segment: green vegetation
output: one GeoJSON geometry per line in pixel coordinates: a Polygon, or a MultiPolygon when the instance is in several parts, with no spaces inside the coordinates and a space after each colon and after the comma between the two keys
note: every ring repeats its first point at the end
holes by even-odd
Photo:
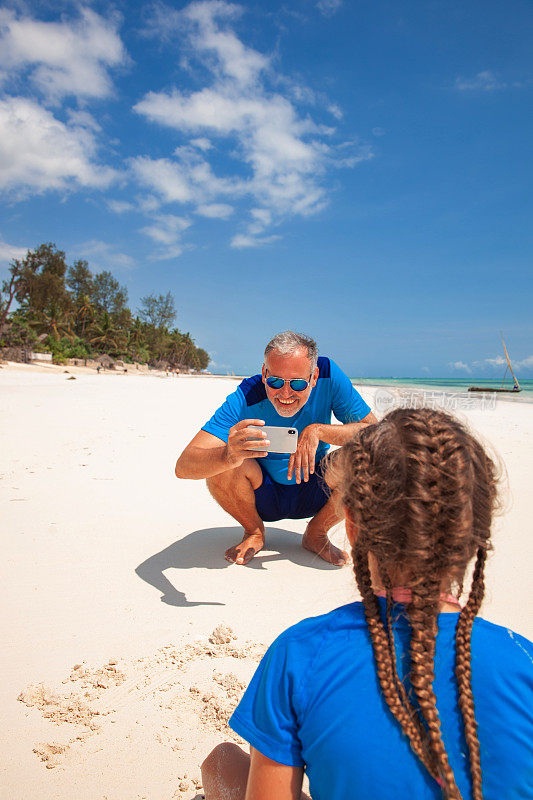
{"type": "Polygon", "coordinates": [[[57,363],[69,358],[96,358],[103,353],[126,361],[153,364],[165,361],[171,368],[184,367],[202,370],[208,366],[209,357],[206,351],[196,346],[189,333],[182,333],[175,326],[176,312],[173,295],[150,295],[141,299],[141,307],[135,317],[127,306],[128,298],[127,291],[108,270],[93,275],[86,261],[78,260],[69,268],[65,261],[65,253],[49,242],[27,253],[24,259],[12,261],[9,268],[10,278],[4,282],[0,296],[0,347],[23,347],[38,351],[50,351],[57,363]],[[10,311],[15,300],[17,309],[10,311]]]}

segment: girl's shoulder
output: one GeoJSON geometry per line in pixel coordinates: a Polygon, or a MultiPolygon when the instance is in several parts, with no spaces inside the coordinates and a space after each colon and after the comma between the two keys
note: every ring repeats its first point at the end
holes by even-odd
{"type": "Polygon", "coordinates": [[[290,640],[297,640],[311,636],[327,631],[358,630],[366,626],[363,602],[353,602],[336,608],[323,614],[306,618],[286,629],[278,638],[290,640]]]}
{"type": "MultiPolygon", "coordinates": [[[[268,650],[284,653],[288,663],[307,664],[324,662],[336,657],[349,643],[352,654],[365,658],[371,647],[364,609],[362,602],[352,602],[326,613],[304,619],[282,632],[268,650]]],[[[495,624],[479,617],[474,622],[472,634],[472,656],[483,672],[511,673],[519,674],[529,683],[533,683],[533,643],[509,628],[495,624]]],[[[453,647],[457,618],[456,614],[439,615],[439,635],[453,647]]],[[[394,618],[394,626],[402,642],[408,647],[409,624],[400,606],[394,618]]]]}
{"type": "Polygon", "coordinates": [[[533,678],[533,643],[510,628],[492,623],[480,617],[476,617],[472,632],[472,652],[476,657],[487,655],[487,661],[502,669],[509,667],[515,667],[530,673],[533,678]]]}
{"type": "Polygon", "coordinates": [[[362,602],[355,602],[341,606],[324,614],[303,619],[281,633],[271,645],[272,649],[283,650],[296,657],[298,661],[310,659],[314,660],[319,653],[330,644],[340,647],[350,638],[359,636],[368,639],[368,633],[363,606],[362,602]]]}

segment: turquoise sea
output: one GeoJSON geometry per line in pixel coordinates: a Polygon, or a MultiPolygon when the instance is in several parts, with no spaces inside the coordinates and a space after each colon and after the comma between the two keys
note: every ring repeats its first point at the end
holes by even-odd
{"type": "MultiPolygon", "coordinates": [[[[357,386],[371,386],[375,387],[388,386],[400,389],[416,389],[429,392],[466,393],[470,386],[483,386],[496,388],[502,385],[501,381],[482,378],[455,378],[451,379],[443,378],[413,378],[381,377],[377,378],[369,377],[352,377],[351,382],[357,386]]],[[[533,403],[533,379],[524,379],[519,381],[522,391],[515,394],[497,394],[491,395],[499,400],[509,400],[513,402],[524,402],[533,403]]],[[[512,381],[504,381],[503,388],[512,388],[512,381]]]]}

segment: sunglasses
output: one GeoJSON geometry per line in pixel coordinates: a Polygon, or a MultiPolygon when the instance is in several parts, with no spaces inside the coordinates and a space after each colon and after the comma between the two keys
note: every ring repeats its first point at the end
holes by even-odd
{"type": "Polygon", "coordinates": [[[294,379],[286,380],[279,377],[270,376],[266,378],[266,384],[273,389],[281,389],[287,382],[293,391],[300,392],[304,391],[308,386],[310,381],[303,379],[294,379]]]}

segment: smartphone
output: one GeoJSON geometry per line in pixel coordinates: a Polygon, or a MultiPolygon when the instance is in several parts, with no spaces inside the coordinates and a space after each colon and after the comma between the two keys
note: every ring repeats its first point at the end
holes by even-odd
{"type": "Polygon", "coordinates": [[[296,428],[287,428],[275,426],[263,426],[257,429],[263,431],[271,444],[266,448],[268,452],[279,453],[295,453],[297,448],[298,432],[296,428]]]}

